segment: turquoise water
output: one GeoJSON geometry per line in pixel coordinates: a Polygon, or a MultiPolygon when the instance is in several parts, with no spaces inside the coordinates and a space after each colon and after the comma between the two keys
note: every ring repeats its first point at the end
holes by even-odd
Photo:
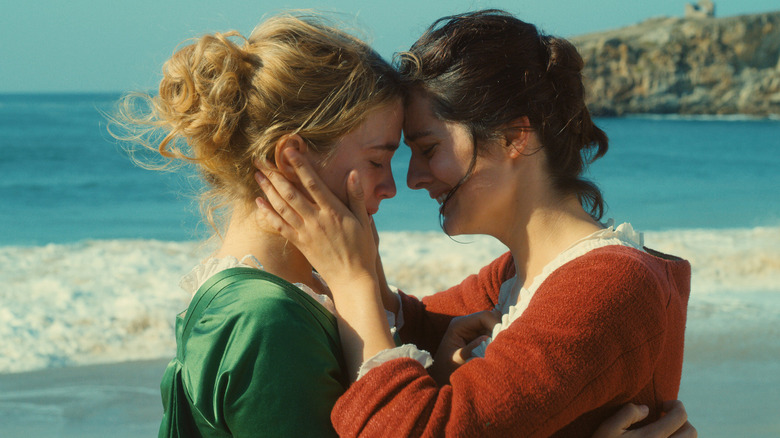
{"type": "MultiPolygon", "coordinates": [[[[83,239],[148,238],[177,241],[194,239],[207,228],[200,225],[190,177],[144,170],[134,165],[106,130],[106,120],[100,111],[110,111],[119,95],[101,94],[75,95],[0,95],[0,175],[0,245],[37,245],[78,241],[83,239]]],[[[609,154],[593,165],[589,176],[601,186],[609,207],[606,215],[620,221],[630,221],[642,231],[687,228],[734,228],[780,225],[780,120],[635,118],[597,120],[611,138],[609,154]]],[[[389,231],[438,230],[437,205],[423,192],[413,192],[405,186],[405,173],[410,151],[402,146],[392,163],[398,187],[397,198],[384,202],[377,219],[380,229],[389,231]]]]}
{"type": "MultiPolygon", "coordinates": [[[[185,308],[190,297],[176,288],[178,279],[209,252],[194,241],[208,230],[199,221],[191,189],[198,184],[190,176],[147,171],[136,166],[108,134],[102,111],[109,111],[119,95],[0,95],[0,231],[0,339],[0,373],[75,367],[79,365],[170,357],[175,353],[172,316],[185,308]]],[[[693,269],[692,292],[689,305],[685,360],[680,396],[702,436],[778,436],[776,412],[780,397],[777,381],[780,360],[780,120],[658,118],[648,116],[597,120],[611,138],[610,152],[590,168],[590,177],[600,184],[610,209],[605,216],[629,222],[645,233],[648,246],[689,259],[693,269]]],[[[455,284],[506,249],[490,239],[475,239],[465,246],[438,233],[437,205],[426,193],[407,190],[404,180],[409,151],[402,146],[392,163],[398,187],[398,197],[384,202],[376,219],[380,229],[382,259],[390,281],[409,292],[427,294],[455,284]]],[[[21,378],[20,388],[0,398],[0,418],[15,420],[21,430],[29,430],[27,419],[45,417],[42,428],[55,430],[64,422],[72,403],[63,393],[72,394],[82,407],[99,402],[101,410],[132,404],[146,406],[158,398],[156,377],[147,378],[147,400],[126,392],[126,378],[95,387],[36,390],[37,374],[21,378]],[[33,396],[45,400],[36,405],[33,396]]],[[[143,424],[153,431],[159,419],[155,413],[143,424]]],[[[117,368],[107,367],[104,375],[117,376],[117,368]]],[[[94,427],[106,427],[101,416],[94,427]]]]}

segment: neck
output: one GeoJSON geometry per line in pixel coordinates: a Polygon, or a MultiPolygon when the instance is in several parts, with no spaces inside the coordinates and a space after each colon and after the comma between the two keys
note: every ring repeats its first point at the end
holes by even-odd
{"type": "Polygon", "coordinates": [[[319,293],[325,292],[325,287],[313,274],[311,265],[301,252],[254,214],[254,208],[238,205],[233,208],[229,224],[220,247],[213,255],[218,258],[232,256],[240,260],[247,255],[253,255],[262,264],[265,271],[284,279],[292,283],[303,283],[319,293]]]}
{"type": "MultiPolygon", "coordinates": [[[[576,195],[563,195],[554,188],[547,166],[545,152],[534,135],[529,138],[528,150],[535,152],[506,162],[509,167],[506,172],[511,179],[503,206],[511,206],[500,212],[492,231],[498,234],[492,234],[508,247],[513,256],[517,275],[516,287],[529,286],[533,281],[552,260],[579,240],[599,230],[603,227],[584,210],[576,195]]],[[[497,167],[497,172],[501,172],[501,167],[497,167]]]]}
{"type": "Polygon", "coordinates": [[[546,265],[579,240],[601,229],[601,225],[590,216],[581,206],[576,196],[571,196],[557,202],[549,202],[538,205],[527,214],[525,221],[516,222],[516,226],[500,240],[510,249],[513,256],[518,279],[517,286],[529,287],[536,276],[540,274],[546,265]]]}

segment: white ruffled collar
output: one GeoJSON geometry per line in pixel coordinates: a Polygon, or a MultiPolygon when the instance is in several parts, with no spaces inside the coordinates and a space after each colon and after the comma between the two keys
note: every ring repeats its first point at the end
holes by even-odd
{"type": "Polygon", "coordinates": [[[544,280],[554,271],[563,265],[576,258],[592,250],[606,246],[613,245],[627,246],[642,250],[644,238],[642,233],[636,232],[633,228],[630,223],[623,223],[615,228],[613,219],[609,219],[602,230],[597,231],[575,242],[544,267],[541,274],[537,275],[527,290],[535,291],[544,280]]]}
{"type": "MultiPolygon", "coordinates": [[[[567,263],[595,249],[611,245],[627,246],[643,251],[644,239],[643,234],[634,230],[630,223],[623,223],[615,228],[613,219],[609,219],[602,229],[591,234],[577,241],[557,256],[543,268],[541,273],[536,276],[528,288],[521,288],[526,295],[532,295],[551,273],[567,263]]],[[[517,278],[513,277],[502,284],[497,307],[506,312],[510,307],[514,307],[513,303],[517,300],[520,290],[513,290],[517,278]]]]}
{"type": "MultiPolygon", "coordinates": [[[[194,296],[203,284],[204,284],[214,275],[227,269],[238,267],[244,267],[264,270],[262,265],[253,255],[249,254],[238,260],[236,257],[230,256],[220,258],[212,257],[202,262],[193,268],[189,273],[182,277],[179,284],[181,288],[192,296],[194,296]]],[[[336,314],[335,306],[332,300],[326,295],[316,293],[313,289],[302,283],[294,283],[294,285],[309,295],[334,315],[336,314]]],[[[319,275],[315,271],[314,275],[319,275]]]]}
{"type": "Polygon", "coordinates": [[[220,258],[212,257],[202,262],[193,268],[189,273],[182,277],[179,283],[180,287],[191,295],[194,295],[203,284],[214,275],[227,269],[238,267],[250,267],[263,269],[258,260],[253,255],[247,255],[239,261],[236,257],[230,256],[220,258]],[[254,264],[253,266],[247,263],[247,261],[254,264]]]}
{"type": "Polygon", "coordinates": [[[631,246],[641,250],[644,245],[644,237],[643,233],[635,231],[630,223],[622,223],[616,227],[614,226],[615,220],[610,218],[607,222],[604,229],[597,231],[572,245],[573,247],[586,240],[605,239],[613,238],[617,239],[628,246],[631,246]]]}

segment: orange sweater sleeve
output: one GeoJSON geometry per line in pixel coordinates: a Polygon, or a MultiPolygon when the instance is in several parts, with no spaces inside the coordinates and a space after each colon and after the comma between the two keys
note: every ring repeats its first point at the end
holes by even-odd
{"type": "Polygon", "coordinates": [[[339,399],[332,413],[333,424],[340,436],[382,436],[391,429],[396,436],[477,436],[484,437],[525,436],[590,436],[598,425],[626,401],[645,403],[651,407],[651,418],[656,418],[662,399],[676,397],[682,364],[682,339],[688,290],[677,290],[669,270],[689,269],[689,265],[683,261],[675,267],[639,251],[622,247],[607,247],[596,250],[565,265],[550,275],[537,292],[524,314],[495,338],[486,351],[486,357],[473,359],[453,373],[450,385],[439,387],[416,360],[404,359],[390,361],[372,370],[355,384],[339,399]],[[658,388],[668,388],[660,394],[658,388]]]}
{"type": "Polygon", "coordinates": [[[404,323],[399,332],[401,339],[404,343],[411,343],[434,354],[453,317],[491,309],[496,305],[501,284],[514,275],[514,266],[511,253],[507,252],[480,270],[478,274],[473,274],[457,285],[419,300],[401,292],[401,300],[403,309],[404,323]]]}

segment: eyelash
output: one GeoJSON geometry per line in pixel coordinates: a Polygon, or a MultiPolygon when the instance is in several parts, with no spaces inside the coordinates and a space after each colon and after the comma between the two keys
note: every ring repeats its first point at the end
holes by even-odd
{"type": "Polygon", "coordinates": [[[422,155],[426,157],[430,157],[432,154],[434,150],[438,145],[438,143],[436,143],[427,148],[423,150],[421,150],[422,155]]]}
{"type": "Polygon", "coordinates": [[[384,164],[373,161],[369,161],[372,166],[376,168],[382,168],[384,164]]]}

